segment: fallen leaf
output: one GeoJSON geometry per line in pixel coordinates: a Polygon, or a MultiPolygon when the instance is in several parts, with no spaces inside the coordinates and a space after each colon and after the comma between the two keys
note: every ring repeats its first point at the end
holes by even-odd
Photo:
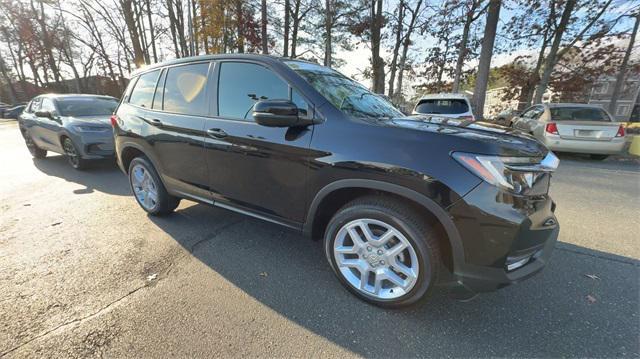
{"type": "Polygon", "coordinates": [[[598,275],[592,274],[585,274],[585,276],[591,279],[596,280],[600,280],[600,277],[596,276],[598,275]]]}
{"type": "Polygon", "coordinates": [[[596,303],[597,301],[595,297],[591,295],[587,295],[586,298],[590,304],[596,303]]]}
{"type": "Polygon", "coordinates": [[[31,204],[27,203],[25,204],[22,205],[24,206],[31,206],[31,204]]]}
{"type": "Polygon", "coordinates": [[[56,222],[50,225],[53,226],[51,227],[59,225],[63,222],[56,222]]]}
{"type": "Polygon", "coordinates": [[[268,273],[266,272],[262,272],[258,274],[263,277],[267,277],[268,275],[268,273]]]}
{"type": "Polygon", "coordinates": [[[147,275],[147,280],[150,281],[154,280],[156,279],[158,274],[157,273],[153,273],[155,274],[152,274],[148,276],[147,275]]]}

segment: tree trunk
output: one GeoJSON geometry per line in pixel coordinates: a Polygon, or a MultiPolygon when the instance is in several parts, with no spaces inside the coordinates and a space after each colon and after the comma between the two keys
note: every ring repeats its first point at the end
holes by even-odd
{"type": "Polygon", "coordinates": [[[236,23],[237,39],[236,44],[238,53],[244,53],[244,42],[245,38],[244,31],[243,5],[243,0],[236,0],[236,23]]]}
{"type": "Polygon", "coordinates": [[[139,68],[145,63],[142,49],[138,33],[136,29],[136,23],[134,15],[132,0],[120,0],[120,4],[122,9],[123,15],[127,29],[129,33],[133,48],[134,52],[134,60],[135,66],[139,68]]]}
{"type": "Polygon", "coordinates": [[[49,32],[47,28],[44,8],[44,4],[41,0],[40,5],[40,14],[38,15],[32,0],[31,5],[37,20],[41,28],[41,34],[43,49],[46,58],[46,62],[53,73],[54,79],[57,85],[61,82],[62,78],[54,56],[52,50],[54,46],[51,40],[49,32]]]}
{"type": "Polygon", "coordinates": [[[205,12],[204,10],[202,1],[207,1],[205,0],[201,0],[200,5],[200,27],[202,30],[202,38],[204,50],[205,54],[209,54],[209,45],[208,36],[206,30],[205,12]]]}
{"type": "Polygon", "coordinates": [[[371,3],[371,20],[370,24],[371,38],[371,50],[372,58],[371,56],[372,70],[372,88],[375,93],[384,94],[385,82],[384,62],[380,55],[381,37],[381,30],[383,19],[382,14],[383,0],[373,0],[371,3]]]}
{"type": "Polygon", "coordinates": [[[261,35],[262,53],[264,54],[268,54],[268,46],[267,23],[267,5],[266,0],[262,0],[261,3],[261,35]]]}
{"type": "Polygon", "coordinates": [[[149,23],[150,37],[152,47],[152,51],[154,62],[154,63],[158,63],[157,50],[155,40],[155,31],[153,25],[150,0],[146,0],[147,13],[148,23],[149,23]]]}
{"type": "Polygon", "coordinates": [[[539,83],[536,89],[535,97],[533,102],[537,104],[542,102],[543,95],[547,88],[556,60],[557,55],[562,38],[569,22],[576,2],[576,0],[567,0],[561,18],[560,22],[555,33],[553,42],[544,64],[543,74],[539,83]]]}
{"type": "Polygon", "coordinates": [[[396,27],[395,40],[390,68],[390,74],[388,82],[388,95],[391,99],[394,95],[394,87],[397,68],[397,63],[399,54],[399,50],[402,42],[402,38],[404,15],[404,6],[405,8],[404,0],[400,0],[398,7],[398,19],[396,27]]]}
{"type": "Polygon", "coordinates": [[[291,58],[295,58],[296,56],[297,45],[297,41],[299,26],[301,20],[299,16],[300,4],[301,0],[295,0],[294,11],[292,18],[293,22],[292,32],[291,45],[291,58]]]}
{"type": "Polygon", "coordinates": [[[289,38],[290,16],[290,0],[285,0],[285,6],[284,33],[284,48],[283,55],[284,57],[288,57],[289,52],[289,38]]]}
{"type": "Polygon", "coordinates": [[[501,0],[490,0],[484,34],[482,44],[475,87],[474,89],[473,102],[475,106],[476,118],[482,120],[484,113],[484,106],[489,77],[490,66],[492,57],[499,16],[501,5],[501,0]]]}
{"type": "Polygon", "coordinates": [[[395,92],[396,95],[402,95],[403,78],[409,46],[410,46],[411,42],[410,38],[415,26],[415,24],[419,14],[423,0],[419,0],[416,5],[416,9],[412,11],[411,19],[403,42],[403,47],[402,54],[399,61],[398,78],[397,86],[395,92]]]}
{"type": "Polygon", "coordinates": [[[324,15],[325,17],[324,21],[325,33],[324,66],[331,67],[332,63],[332,32],[333,24],[332,5],[331,0],[325,0],[325,11],[324,15]]]}
{"type": "Polygon", "coordinates": [[[640,14],[637,14],[635,24],[629,40],[629,44],[622,62],[618,73],[616,77],[616,82],[614,88],[609,106],[609,112],[615,116],[616,112],[616,107],[617,103],[622,87],[625,82],[625,74],[626,76],[628,62],[632,51],[640,22],[640,14]]]}
{"type": "Polygon", "coordinates": [[[455,70],[454,75],[454,79],[452,88],[452,92],[456,93],[460,91],[460,82],[462,73],[462,69],[468,52],[467,45],[471,25],[474,19],[474,15],[477,8],[478,3],[474,0],[470,8],[466,14],[463,29],[462,37],[458,47],[458,56],[455,70]]]}
{"type": "Polygon", "coordinates": [[[190,33],[192,37],[191,40],[194,52],[193,56],[194,55],[200,55],[199,42],[199,26],[196,18],[197,12],[196,4],[196,0],[190,0],[191,6],[191,20],[190,33]]]}

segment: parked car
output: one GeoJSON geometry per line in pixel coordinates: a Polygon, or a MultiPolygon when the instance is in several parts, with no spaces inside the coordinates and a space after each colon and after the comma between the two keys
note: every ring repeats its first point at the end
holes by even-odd
{"type": "Polygon", "coordinates": [[[18,119],[19,116],[23,111],[26,106],[27,105],[18,105],[13,107],[5,109],[2,116],[0,116],[1,117],[8,119],[18,119]]]}
{"type": "Polygon", "coordinates": [[[118,99],[108,96],[68,94],[62,95],[47,94],[39,96],[33,99],[19,117],[19,127],[29,150],[34,158],[45,158],[48,151],[64,154],[73,168],[78,169],[84,169],[90,160],[114,157],[114,148],[112,130],[110,123],[110,117],[118,104],[118,99]]]}
{"type": "Polygon", "coordinates": [[[522,115],[514,118],[513,127],[524,132],[531,134],[551,150],[561,152],[585,153],[590,154],[592,159],[605,160],[609,155],[622,153],[625,145],[625,129],[621,124],[612,121],[612,116],[600,106],[585,104],[561,103],[537,104],[525,110],[522,115]]]}
{"type": "Polygon", "coordinates": [[[315,239],[323,238],[326,258],[341,283],[359,298],[384,307],[398,307],[419,302],[437,283],[451,285],[458,297],[469,297],[478,292],[494,290],[526,278],[541,270],[550,257],[559,231],[554,203],[548,195],[550,173],[556,169],[559,160],[534,138],[508,128],[456,120],[457,125],[403,116],[394,106],[356,82],[331,69],[312,63],[268,56],[235,54],[193,57],[152,65],[134,74],[112,119],[118,164],[129,179],[137,203],[150,215],[165,215],[175,210],[182,198],[220,207],[298,230],[315,239]]]}
{"type": "Polygon", "coordinates": [[[499,124],[504,125],[510,125],[512,121],[513,118],[522,114],[522,111],[521,111],[514,109],[507,109],[503,111],[496,115],[494,121],[499,124]]]}
{"type": "Polygon", "coordinates": [[[11,105],[4,103],[0,102],[0,118],[5,118],[3,117],[4,113],[4,110],[11,107],[11,105]]]}
{"type": "Polygon", "coordinates": [[[426,116],[432,116],[448,118],[453,118],[461,120],[475,120],[469,99],[463,94],[449,93],[442,93],[440,94],[429,94],[422,97],[415,106],[413,111],[413,115],[426,116]]]}

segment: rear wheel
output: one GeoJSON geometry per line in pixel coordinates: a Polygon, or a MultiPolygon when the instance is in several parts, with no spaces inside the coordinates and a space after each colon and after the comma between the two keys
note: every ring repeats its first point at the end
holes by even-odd
{"type": "Polygon", "coordinates": [[[81,170],[85,169],[87,166],[87,160],[83,159],[80,154],[73,142],[70,138],[64,137],[62,141],[63,150],[67,159],[69,163],[74,169],[81,170]]]}
{"type": "Polygon", "coordinates": [[[601,161],[606,159],[610,156],[607,155],[597,154],[591,154],[590,157],[591,159],[596,160],[597,160],[601,161]]]}
{"type": "Polygon", "coordinates": [[[361,299],[382,307],[395,308],[414,304],[425,298],[428,292],[437,281],[441,258],[437,238],[431,226],[422,219],[413,208],[400,201],[380,196],[372,196],[354,200],[338,211],[330,221],[325,234],[325,252],[330,265],[340,281],[346,288],[361,299]]]}
{"type": "Polygon", "coordinates": [[[165,215],[174,211],[179,204],[180,199],[169,194],[161,181],[157,172],[149,160],[145,157],[136,157],[131,162],[129,168],[129,177],[131,187],[137,202],[145,211],[152,215],[157,216],[165,215]]]}
{"type": "Polygon", "coordinates": [[[39,148],[35,143],[30,135],[26,130],[23,135],[24,135],[25,143],[31,155],[35,158],[42,159],[46,157],[47,153],[47,151],[39,148]]]}

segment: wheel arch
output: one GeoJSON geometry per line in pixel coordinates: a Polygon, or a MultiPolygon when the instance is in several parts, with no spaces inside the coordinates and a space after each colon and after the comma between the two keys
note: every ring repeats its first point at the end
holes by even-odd
{"type": "Polygon", "coordinates": [[[417,206],[427,214],[433,217],[442,228],[450,251],[450,269],[453,273],[463,264],[464,258],[463,246],[458,230],[446,211],[433,200],[420,193],[406,187],[390,183],[365,179],[346,179],[333,182],[324,187],[316,194],[309,207],[303,229],[304,234],[315,239],[324,234],[324,229],[333,214],[343,205],[358,197],[369,194],[390,195],[409,202],[417,206]]]}

